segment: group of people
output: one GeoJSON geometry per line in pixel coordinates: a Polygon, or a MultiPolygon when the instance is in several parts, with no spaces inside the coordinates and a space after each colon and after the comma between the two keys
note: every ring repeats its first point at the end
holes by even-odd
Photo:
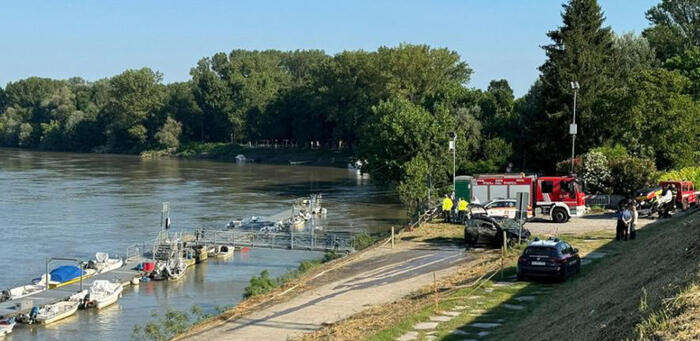
{"type": "Polygon", "coordinates": [[[455,196],[453,192],[451,195],[446,195],[443,199],[441,208],[444,221],[452,223],[452,222],[463,223],[467,215],[467,208],[469,204],[465,199],[461,198],[457,199],[457,203],[458,204],[454,205],[455,196]]]}
{"type": "Polygon", "coordinates": [[[638,219],[638,214],[636,204],[634,200],[629,200],[627,203],[623,204],[618,211],[618,215],[616,231],[616,241],[625,240],[630,240],[636,238],[636,226],[638,219]]]}

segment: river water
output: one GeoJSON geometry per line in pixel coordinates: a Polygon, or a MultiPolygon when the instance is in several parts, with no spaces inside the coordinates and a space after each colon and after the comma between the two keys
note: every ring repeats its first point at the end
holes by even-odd
{"type": "MultiPolygon", "coordinates": [[[[170,202],[173,231],[182,227],[223,227],[230,219],[253,215],[271,215],[289,208],[295,198],[313,193],[322,193],[329,214],[323,225],[328,230],[377,231],[405,221],[403,213],[391,196],[345,169],[318,167],[228,163],[194,160],[142,160],[133,156],[38,152],[13,149],[0,149],[0,289],[25,284],[44,272],[44,259],[51,256],[90,259],[99,251],[123,256],[130,245],[152,239],[160,228],[160,211],[162,202],[170,202]]],[[[186,278],[177,282],[148,282],[127,290],[117,304],[97,312],[93,310],[83,311],[63,321],[44,327],[18,325],[7,340],[97,340],[129,340],[135,325],[143,325],[155,313],[161,313],[168,309],[187,310],[196,305],[208,313],[239,302],[250,277],[268,269],[273,277],[296,267],[301,261],[322,256],[320,252],[263,249],[254,248],[248,254],[238,254],[226,261],[210,261],[189,269],[186,278]]]]}

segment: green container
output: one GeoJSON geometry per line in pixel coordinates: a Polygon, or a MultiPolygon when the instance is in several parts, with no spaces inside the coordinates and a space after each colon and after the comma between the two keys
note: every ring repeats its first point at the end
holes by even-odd
{"type": "Polygon", "coordinates": [[[455,178],[455,198],[457,199],[461,198],[471,202],[471,182],[474,177],[468,176],[459,176],[455,178]]]}

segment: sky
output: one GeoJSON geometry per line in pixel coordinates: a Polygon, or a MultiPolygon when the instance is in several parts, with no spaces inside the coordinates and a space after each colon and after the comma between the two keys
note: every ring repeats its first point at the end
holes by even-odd
{"type": "MultiPolygon", "coordinates": [[[[539,75],[537,68],[546,58],[540,46],[549,43],[545,33],[561,25],[562,1],[544,0],[471,0],[401,1],[363,0],[341,1],[328,0],[300,1],[148,1],[144,0],[22,1],[4,0],[0,10],[0,31],[4,33],[0,45],[0,85],[31,76],[58,78],[82,77],[90,81],[115,75],[129,68],[150,67],[163,73],[165,83],[190,79],[189,70],[203,57],[236,49],[321,49],[330,55],[345,50],[374,50],[380,46],[393,46],[403,43],[428,44],[434,47],[445,47],[458,52],[474,71],[467,86],[485,89],[492,79],[507,79],[518,97],[524,95],[539,75]]],[[[660,0],[598,0],[607,18],[606,23],[617,33],[640,32],[649,25],[643,13],[660,0]]]]}

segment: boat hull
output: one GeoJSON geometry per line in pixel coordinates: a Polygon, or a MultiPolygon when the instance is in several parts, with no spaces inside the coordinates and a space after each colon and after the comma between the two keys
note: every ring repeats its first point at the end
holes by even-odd
{"type": "Polygon", "coordinates": [[[72,304],[70,308],[63,311],[59,313],[44,317],[40,314],[36,319],[37,324],[49,324],[66,318],[71,316],[77,312],[79,304],[75,303],[76,304],[72,304]]]}

